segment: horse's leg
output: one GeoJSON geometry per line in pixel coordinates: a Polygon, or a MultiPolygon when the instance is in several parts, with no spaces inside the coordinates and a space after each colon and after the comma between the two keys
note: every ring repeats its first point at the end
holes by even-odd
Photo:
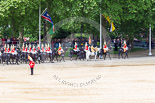
{"type": "Polygon", "coordinates": [[[64,57],[63,55],[62,58],[65,63],[64,57]]]}
{"type": "Polygon", "coordinates": [[[56,55],[56,59],[58,63],[58,55],[56,55]]]}
{"type": "Polygon", "coordinates": [[[110,61],[111,60],[110,53],[108,54],[109,56],[110,61]]]}
{"type": "Polygon", "coordinates": [[[72,62],[72,56],[74,55],[70,54],[70,59],[72,62]]]}
{"type": "Polygon", "coordinates": [[[123,58],[123,51],[121,54],[122,60],[123,58]]]}
{"type": "Polygon", "coordinates": [[[77,55],[75,60],[77,61],[78,55],[77,55]]]}
{"type": "Polygon", "coordinates": [[[104,58],[105,61],[106,57],[107,53],[105,53],[104,58]]]}
{"type": "Polygon", "coordinates": [[[128,56],[128,52],[126,53],[127,57],[128,59],[129,57],[128,56]]]}

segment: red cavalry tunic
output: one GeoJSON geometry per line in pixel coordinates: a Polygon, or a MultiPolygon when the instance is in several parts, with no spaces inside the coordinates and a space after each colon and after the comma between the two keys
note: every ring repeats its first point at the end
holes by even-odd
{"type": "Polygon", "coordinates": [[[123,48],[126,48],[127,46],[128,45],[124,44],[123,48]]]}
{"type": "Polygon", "coordinates": [[[34,61],[30,61],[29,64],[30,68],[34,68],[35,64],[35,62],[34,61]]]}
{"type": "Polygon", "coordinates": [[[61,47],[59,47],[58,51],[61,51],[61,47]]]}
{"type": "Polygon", "coordinates": [[[7,48],[5,48],[5,52],[7,52],[7,48]]]}
{"type": "Polygon", "coordinates": [[[24,46],[22,51],[25,51],[25,47],[24,46]]]}
{"type": "Polygon", "coordinates": [[[40,47],[38,47],[37,51],[41,50],[40,49],[40,47]]]}
{"type": "Polygon", "coordinates": [[[44,52],[44,48],[42,46],[42,52],[44,52]]]}
{"type": "Polygon", "coordinates": [[[29,52],[31,52],[31,48],[29,48],[29,52]]]}
{"type": "Polygon", "coordinates": [[[50,47],[48,47],[48,51],[50,51],[50,47]]]}
{"type": "Polygon", "coordinates": [[[85,50],[88,50],[88,46],[85,46],[85,50]]]}
{"type": "Polygon", "coordinates": [[[107,45],[105,45],[104,48],[107,48],[107,45]]]}
{"type": "Polygon", "coordinates": [[[15,48],[13,49],[11,49],[11,53],[14,53],[15,52],[15,48]]]}
{"type": "Polygon", "coordinates": [[[76,44],[74,50],[77,50],[77,46],[76,44]]]}
{"type": "Polygon", "coordinates": [[[35,53],[35,48],[33,50],[35,53]]]}
{"type": "Polygon", "coordinates": [[[10,52],[10,48],[9,47],[7,52],[9,53],[10,52]]]}

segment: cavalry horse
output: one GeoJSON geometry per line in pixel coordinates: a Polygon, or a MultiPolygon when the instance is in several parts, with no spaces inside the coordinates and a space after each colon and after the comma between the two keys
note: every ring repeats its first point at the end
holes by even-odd
{"type": "Polygon", "coordinates": [[[0,49],[0,65],[2,62],[2,53],[0,49]]]}
{"type": "Polygon", "coordinates": [[[61,56],[60,62],[62,59],[65,63],[65,61],[64,57],[67,50],[68,49],[60,51],[59,51],[55,49],[53,49],[52,52],[52,60],[53,62],[55,57],[57,62],[58,62],[58,58],[60,58],[61,56]]]}
{"type": "Polygon", "coordinates": [[[97,58],[99,48],[95,48],[95,51],[94,52],[90,51],[90,46],[88,50],[85,50],[86,54],[86,60],[88,61],[90,58],[90,56],[94,56],[95,61],[97,58]]]}
{"type": "Polygon", "coordinates": [[[126,49],[125,51],[122,46],[120,49],[119,47],[118,56],[119,60],[121,55],[122,59],[125,58],[123,59],[128,58],[130,58],[128,56],[128,52],[131,48],[131,45],[129,45],[126,49]],[[123,54],[125,54],[124,58],[123,55],[123,54]]]}
{"type": "Polygon", "coordinates": [[[106,58],[108,54],[110,60],[111,60],[110,53],[110,51],[113,49],[111,47],[107,48],[109,47],[101,49],[99,51],[99,57],[103,56],[104,54],[104,61],[106,58]]]}
{"type": "Polygon", "coordinates": [[[77,56],[75,58],[76,61],[79,57],[80,61],[82,58],[84,61],[85,57],[85,52],[81,47],[81,49],[76,51],[74,50],[70,50],[69,56],[71,61],[73,60],[73,55],[77,56]]]}

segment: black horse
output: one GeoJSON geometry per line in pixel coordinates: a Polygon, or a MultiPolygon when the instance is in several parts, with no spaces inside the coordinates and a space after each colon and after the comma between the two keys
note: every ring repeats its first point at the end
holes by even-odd
{"type": "Polygon", "coordinates": [[[85,56],[85,52],[82,48],[78,51],[70,50],[69,56],[71,61],[73,60],[73,56],[75,55],[75,57],[76,55],[75,60],[80,59],[80,60],[83,59],[84,61],[86,54],[85,56]]]}
{"type": "Polygon", "coordinates": [[[65,61],[64,57],[67,50],[66,48],[63,52],[62,50],[60,55],[58,52],[58,50],[54,49],[52,51],[52,60],[53,62],[55,57],[57,62],[58,62],[58,58],[60,58],[60,62],[62,59],[65,63],[65,61]]]}
{"type": "Polygon", "coordinates": [[[69,55],[71,62],[73,59],[74,54],[76,56],[75,59],[76,61],[79,55],[79,52],[81,51],[77,51],[71,50],[70,51],[69,55]]]}
{"type": "Polygon", "coordinates": [[[128,58],[129,58],[128,55],[128,51],[131,50],[131,45],[126,46],[129,48],[125,51],[124,51],[123,47],[119,48],[118,55],[119,60],[121,55],[122,59],[125,58],[123,59],[128,58]],[[123,54],[125,54],[124,58],[123,55],[123,54]]]}
{"type": "Polygon", "coordinates": [[[0,48],[0,64],[2,64],[2,53],[0,48]]]}
{"type": "Polygon", "coordinates": [[[99,50],[99,54],[98,52],[99,57],[103,56],[104,54],[104,61],[106,58],[108,54],[110,61],[111,59],[110,52],[112,49],[112,47],[109,47],[107,51],[106,49],[105,52],[103,48],[99,50]]]}

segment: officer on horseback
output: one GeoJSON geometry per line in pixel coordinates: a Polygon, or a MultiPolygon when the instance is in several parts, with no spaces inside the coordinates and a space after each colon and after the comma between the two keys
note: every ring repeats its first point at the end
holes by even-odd
{"type": "Polygon", "coordinates": [[[64,52],[62,48],[60,42],[59,44],[58,53],[60,56],[62,52],[64,52]]]}
{"type": "Polygon", "coordinates": [[[108,50],[108,48],[106,42],[104,42],[103,49],[103,50],[105,54],[108,50]]]}
{"type": "Polygon", "coordinates": [[[128,49],[126,42],[125,40],[124,42],[123,49],[125,53],[128,49]]]}
{"type": "Polygon", "coordinates": [[[85,46],[85,51],[88,51],[88,45],[86,41],[85,46]]]}
{"type": "Polygon", "coordinates": [[[79,47],[78,49],[77,44],[75,41],[74,49],[72,49],[76,52],[79,51],[79,47]]]}

